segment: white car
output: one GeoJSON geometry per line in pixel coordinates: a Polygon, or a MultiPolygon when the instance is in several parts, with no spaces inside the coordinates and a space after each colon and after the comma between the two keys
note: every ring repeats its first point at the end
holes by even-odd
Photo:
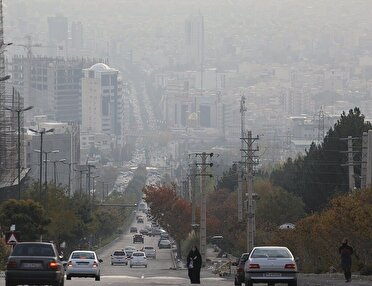
{"type": "Polygon", "coordinates": [[[123,250],[115,250],[111,255],[111,265],[119,264],[123,264],[127,265],[128,264],[127,255],[125,251],[123,250]]]}
{"type": "Polygon", "coordinates": [[[265,246],[261,247],[255,247],[250,253],[248,259],[245,264],[244,270],[245,270],[245,286],[251,286],[255,283],[266,283],[270,284],[279,283],[286,283],[290,286],[297,286],[297,268],[296,261],[289,249],[285,247],[271,246],[265,246]]]}
{"type": "Polygon", "coordinates": [[[65,274],[66,272],[66,280],[71,280],[71,277],[90,277],[95,278],[96,281],[100,281],[100,263],[103,262],[102,259],[99,259],[94,251],[82,250],[73,251],[70,256],[67,262],[66,269],[65,274]]]}
{"type": "Polygon", "coordinates": [[[147,258],[152,258],[156,259],[156,251],[154,247],[152,246],[144,246],[142,249],[142,250],[145,254],[147,258]]]}
{"type": "Polygon", "coordinates": [[[125,251],[128,258],[130,258],[132,256],[133,252],[137,251],[137,248],[133,246],[127,246],[124,248],[124,252],[125,251]]]}
{"type": "Polygon", "coordinates": [[[144,252],[138,251],[135,252],[134,251],[131,257],[130,256],[129,264],[131,268],[134,266],[142,266],[147,267],[147,258],[144,252]]]}

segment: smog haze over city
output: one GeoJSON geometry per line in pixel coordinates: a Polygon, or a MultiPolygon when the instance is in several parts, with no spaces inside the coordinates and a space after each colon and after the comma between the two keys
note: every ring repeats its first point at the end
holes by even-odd
{"type": "MultiPolygon", "coordinates": [[[[187,154],[200,151],[214,151],[227,166],[239,160],[241,138],[246,137],[248,130],[260,138],[260,164],[272,166],[304,152],[312,142],[319,143],[344,111],[359,107],[367,119],[372,118],[372,35],[371,1],[321,0],[316,1],[294,0],[273,1],[233,0],[174,1],[170,0],[88,0],[14,0],[3,1],[4,42],[13,44],[5,49],[6,68],[12,78],[7,83],[15,88],[23,98],[25,107],[32,105],[33,109],[23,113],[27,127],[53,127],[74,122],[80,133],[80,150],[74,161],[98,160],[96,152],[110,161],[116,156],[111,152],[113,143],[121,159],[130,161],[138,143],[150,153],[154,147],[166,161],[187,166],[187,154]],[[102,87],[92,95],[93,82],[88,79],[102,77],[102,87]]],[[[38,154],[30,153],[31,163],[39,162],[38,154]]],[[[32,173],[36,179],[38,169],[32,173]]]]}

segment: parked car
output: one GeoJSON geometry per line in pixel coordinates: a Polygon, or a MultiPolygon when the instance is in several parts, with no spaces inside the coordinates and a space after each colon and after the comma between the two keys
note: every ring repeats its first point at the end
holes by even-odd
{"type": "Polygon", "coordinates": [[[130,226],[130,233],[137,233],[138,231],[137,227],[132,226],[131,228],[130,226]]]}
{"type": "Polygon", "coordinates": [[[137,223],[144,223],[144,221],[143,217],[139,217],[138,219],[137,217],[137,223]]]}
{"type": "Polygon", "coordinates": [[[245,286],[251,286],[255,283],[267,283],[271,284],[278,283],[288,283],[289,286],[297,286],[297,267],[295,259],[289,249],[285,247],[269,246],[263,247],[255,247],[251,252],[248,259],[245,264],[245,286]]]}
{"type": "Polygon", "coordinates": [[[124,249],[125,253],[126,251],[127,257],[128,258],[130,258],[132,256],[133,252],[137,251],[137,249],[133,246],[126,246],[124,249]]]}
{"type": "Polygon", "coordinates": [[[167,239],[163,239],[161,240],[160,240],[158,245],[159,249],[168,248],[170,249],[171,247],[171,242],[167,239]]]}
{"type": "Polygon", "coordinates": [[[144,252],[147,258],[151,258],[156,259],[156,251],[154,247],[152,246],[145,246],[140,250],[144,252]]]}
{"type": "Polygon", "coordinates": [[[244,267],[247,260],[249,256],[249,253],[243,253],[235,264],[234,262],[233,265],[237,266],[234,281],[234,285],[242,285],[242,283],[245,283],[245,274],[244,267]]]}
{"type": "Polygon", "coordinates": [[[128,264],[127,255],[125,251],[123,250],[115,250],[111,255],[111,265],[119,264],[123,264],[127,265],[128,264]]]}
{"type": "Polygon", "coordinates": [[[144,239],[143,235],[139,234],[135,234],[133,237],[133,243],[144,243],[144,239]]]}
{"type": "Polygon", "coordinates": [[[102,259],[99,259],[94,251],[84,250],[77,250],[72,252],[69,258],[67,263],[66,274],[66,279],[71,281],[71,277],[93,277],[96,281],[100,281],[100,263],[103,263],[102,259]]]}
{"type": "Polygon", "coordinates": [[[131,268],[134,266],[142,266],[147,267],[147,259],[145,253],[140,251],[136,251],[135,253],[134,251],[130,259],[129,264],[131,268]]]}
{"type": "Polygon", "coordinates": [[[21,242],[16,244],[12,252],[8,258],[5,273],[5,285],[10,286],[20,284],[26,284],[30,285],[37,284],[47,284],[60,286],[64,286],[64,273],[65,275],[64,267],[54,244],[53,243],[39,242],[21,242]]]}

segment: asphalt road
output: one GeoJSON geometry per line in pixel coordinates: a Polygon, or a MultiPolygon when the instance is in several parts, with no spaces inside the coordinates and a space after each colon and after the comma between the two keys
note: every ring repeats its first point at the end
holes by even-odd
{"type": "MultiPolygon", "coordinates": [[[[167,249],[158,249],[157,245],[158,237],[151,237],[145,236],[145,240],[144,244],[133,244],[133,234],[126,233],[114,241],[109,245],[97,252],[99,256],[104,261],[101,265],[101,281],[96,281],[91,278],[74,278],[70,281],[65,281],[66,286],[78,286],[109,285],[111,286],[122,285],[190,285],[186,270],[172,270],[173,266],[171,256],[171,250],[167,249]],[[141,267],[132,268],[123,265],[113,266],[111,264],[110,256],[113,251],[117,249],[121,249],[132,244],[139,249],[144,245],[151,245],[155,247],[157,251],[157,259],[149,259],[147,268],[141,267]]],[[[333,277],[325,275],[310,275],[308,276],[300,275],[298,286],[321,286],[356,285],[361,286],[372,285],[372,281],[361,281],[355,280],[349,284],[344,282],[341,276],[333,277]]],[[[201,275],[201,285],[209,285],[213,286],[228,285],[234,285],[232,277],[222,278],[213,274],[211,270],[203,269],[201,275]]],[[[145,218],[145,224],[132,223],[140,230],[148,223],[145,218]]],[[[0,286],[5,285],[4,278],[0,278],[0,286]]]]}

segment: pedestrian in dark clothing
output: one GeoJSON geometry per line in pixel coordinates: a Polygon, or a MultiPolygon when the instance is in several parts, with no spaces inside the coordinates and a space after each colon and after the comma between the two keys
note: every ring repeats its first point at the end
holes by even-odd
{"type": "Polygon", "coordinates": [[[344,239],[341,246],[339,248],[339,252],[341,256],[341,266],[344,272],[345,279],[346,281],[344,282],[351,282],[351,271],[352,259],[353,249],[352,247],[348,245],[348,240],[346,239],[344,239]]]}
{"type": "Polygon", "coordinates": [[[190,279],[191,284],[200,284],[200,272],[202,264],[202,259],[201,255],[196,246],[193,246],[188,255],[187,258],[188,275],[190,279]]]}

